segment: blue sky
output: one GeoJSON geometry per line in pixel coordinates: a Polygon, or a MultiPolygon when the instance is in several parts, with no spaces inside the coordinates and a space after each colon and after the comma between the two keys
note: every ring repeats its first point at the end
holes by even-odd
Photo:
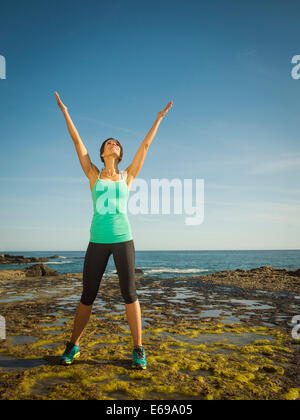
{"type": "Polygon", "coordinates": [[[0,251],[61,250],[85,250],[89,240],[89,231],[93,210],[89,182],[82,170],[53,91],[58,92],[65,103],[94,164],[102,169],[98,153],[103,140],[111,136],[121,140],[125,155],[119,167],[122,171],[130,164],[139,146],[155,121],[158,112],[172,99],[173,106],[159,127],[138,177],[150,182],[152,178],[204,179],[204,222],[197,226],[187,226],[184,222],[186,215],[133,215],[128,213],[137,250],[186,249],[300,249],[300,104],[300,81],[291,77],[292,57],[300,53],[298,26],[300,7],[297,1],[216,1],[211,3],[191,0],[137,1],[18,1],[2,3],[0,21],[0,54],[6,59],[6,79],[0,80],[1,155],[0,160],[0,251]]]}

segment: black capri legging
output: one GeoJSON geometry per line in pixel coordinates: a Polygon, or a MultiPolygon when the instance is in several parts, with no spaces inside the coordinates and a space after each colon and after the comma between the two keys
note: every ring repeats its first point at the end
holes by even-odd
{"type": "Polygon", "coordinates": [[[83,272],[83,290],[80,302],[85,305],[92,305],[97,295],[100,285],[101,280],[105,271],[110,255],[113,254],[113,257],[118,274],[121,292],[125,303],[134,303],[138,298],[136,293],[135,278],[135,252],[134,241],[133,240],[115,243],[101,243],[89,242],[85,256],[83,272]]]}

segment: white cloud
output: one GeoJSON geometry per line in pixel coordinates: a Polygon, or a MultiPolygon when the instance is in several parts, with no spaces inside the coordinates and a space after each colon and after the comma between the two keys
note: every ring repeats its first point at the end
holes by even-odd
{"type": "Polygon", "coordinates": [[[209,189],[232,190],[243,190],[247,191],[248,190],[259,191],[274,192],[288,194],[300,195],[300,188],[298,189],[285,188],[275,187],[269,187],[268,185],[264,186],[259,185],[249,186],[241,185],[219,184],[210,183],[206,183],[205,186],[205,190],[209,189]]]}
{"type": "Polygon", "coordinates": [[[114,130],[119,130],[138,137],[144,136],[147,134],[139,132],[138,131],[115,125],[109,124],[100,120],[94,118],[88,117],[81,115],[77,114],[76,116],[74,113],[74,117],[93,123],[103,126],[107,127],[114,130]]]}
{"type": "Polygon", "coordinates": [[[300,157],[286,157],[288,158],[275,160],[258,164],[256,167],[246,173],[250,174],[258,174],[271,173],[285,171],[287,170],[300,168],[300,157]]]}
{"type": "Polygon", "coordinates": [[[269,78],[280,77],[280,71],[274,66],[270,65],[266,60],[263,54],[259,57],[258,51],[252,48],[248,50],[240,52],[236,54],[236,59],[242,68],[248,72],[250,71],[259,75],[267,76],[269,78]]]}
{"type": "Polygon", "coordinates": [[[1,231],[2,230],[31,230],[29,231],[35,230],[42,231],[40,232],[47,231],[67,231],[74,232],[78,231],[82,232],[86,232],[88,231],[88,227],[81,227],[83,228],[77,227],[68,227],[70,228],[59,226],[50,227],[40,226],[25,226],[9,225],[0,226],[1,231]]]}
{"type": "Polygon", "coordinates": [[[227,202],[221,201],[209,201],[206,203],[213,206],[207,213],[216,221],[225,221],[234,225],[235,223],[262,222],[275,222],[279,224],[300,226],[300,202],[290,203],[285,203],[259,200],[254,202],[250,201],[238,201],[228,200],[227,202]]]}
{"type": "Polygon", "coordinates": [[[287,152],[283,153],[280,153],[280,156],[287,157],[300,157],[300,152],[287,152]]]}
{"type": "Polygon", "coordinates": [[[38,176],[34,177],[0,177],[0,181],[4,181],[29,182],[35,181],[36,182],[54,182],[79,183],[85,183],[85,185],[88,181],[86,177],[85,176],[79,177],[41,177],[38,176]]]}

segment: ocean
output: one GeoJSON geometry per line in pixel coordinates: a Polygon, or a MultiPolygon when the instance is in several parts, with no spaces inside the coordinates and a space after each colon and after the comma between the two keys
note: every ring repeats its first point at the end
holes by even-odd
{"type": "MultiPolygon", "coordinates": [[[[141,269],[144,273],[143,277],[160,278],[177,278],[209,274],[224,270],[234,270],[238,268],[247,270],[265,265],[292,270],[300,269],[300,250],[217,250],[200,251],[194,250],[190,251],[186,250],[182,251],[141,251],[135,250],[135,267],[141,269]]],[[[57,270],[59,274],[66,273],[81,273],[83,269],[85,251],[32,251],[20,252],[0,251],[1,254],[22,255],[25,257],[47,257],[59,254],[59,258],[51,260],[45,263],[48,267],[57,270]]],[[[116,270],[112,256],[111,254],[103,277],[112,277],[116,276],[116,270]]],[[[14,269],[21,268],[37,263],[29,263],[31,264],[1,265],[0,269],[14,269]]]]}

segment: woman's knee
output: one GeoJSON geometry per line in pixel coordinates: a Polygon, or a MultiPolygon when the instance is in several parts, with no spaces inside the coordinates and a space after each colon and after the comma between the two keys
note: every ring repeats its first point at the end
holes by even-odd
{"type": "Polygon", "coordinates": [[[83,303],[82,298],[80,301],[80,305],[82,305],[84,307],[92,307],[93,306],[93,302],[91,303],[90,304],[88,300],[87,303],[83,303]]]}
{"type": "Polygon", "coordinates": [[[86,306],[90,306],[93,305],[93,304],[95,300],[96,296],[83,293],[81,297],[80,302],[81,303],[86,306]]]}
{"type": "Polygon", "coordinates": [[[136,291],[129,292],[127,291],[123,291],[122,294],[124,301],[126,304],[130,304],[135,302],[138,298],[136,291]]]}

